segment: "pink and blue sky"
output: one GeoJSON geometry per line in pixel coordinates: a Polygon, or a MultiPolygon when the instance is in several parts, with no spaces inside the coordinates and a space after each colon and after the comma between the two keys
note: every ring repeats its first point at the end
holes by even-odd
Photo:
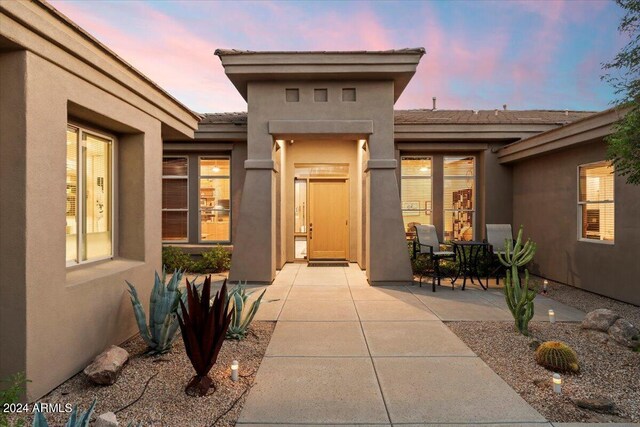
{"type": "Polygon", "coordinates": [[[426,51],[416,74],[395,108],[430,108],[432,96],[437,96],[440,109],[495,109],[506,103],[510,109],[548,108],[553,109],[599,110],[607,108],[614,97],[612,89],[600,79],[602,63],[609,61],[627,40],[616,31],[622,12],[612,1],[547,0],[533,1],[445,1],[423,2],[351,1],[159,1],[84,1],[52,0],[54,6],[193,110],[201,112],[246,111],[246,104],[225,76],[219,60],[213,54],[216,48],[232,48],[254,50],[379,50],[408,47],[425,47],[426,51]]]}

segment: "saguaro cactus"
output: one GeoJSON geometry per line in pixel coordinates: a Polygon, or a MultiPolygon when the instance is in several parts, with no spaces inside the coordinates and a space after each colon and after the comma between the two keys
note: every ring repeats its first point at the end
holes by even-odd
{"type": "Polygon", "coordinates": [[[534,301],[537,291],[529,289],[529,274],[526,268],[524,282],[521,284],[518,268],[523,266],[532,260],[537,248],[535,243],[528,239],[523,246],[522,241],[523,229],[521,226],[514,246],[512,239],[506,239],[504,255],[498,254],[499,261],[507,268],[504,291],[506,302],[509,309],[514,317],[516,329],[525,336],[529,336],[528,326],[529,322],[534,316],[534,301]]]}

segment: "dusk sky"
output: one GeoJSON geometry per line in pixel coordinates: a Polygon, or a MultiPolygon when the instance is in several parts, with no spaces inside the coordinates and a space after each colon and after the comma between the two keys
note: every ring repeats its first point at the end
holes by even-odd
{"type": "Polygon", "coordinates": [[[244,1],[77,1],[53,0],[53,5],[83,28],[190,108],[200,112],[246,111],[246,103],[226,77],[219,60],[214,54],[216,47],[255,50],[380,50],[409,47],[424,47],[426,52],[412,81],[396,104],[397,109],[431,108],[431,97],[437,96],[439,109],[495,109],[506,103],[510,109],[558,109],[601,110],[609,107],[614,95],[612,89],[600,79],[602,63],[609,61],[627,40],[616,31],[622,12],[612,1],[541,0],[537,1],[363,2],[244,1]]]}

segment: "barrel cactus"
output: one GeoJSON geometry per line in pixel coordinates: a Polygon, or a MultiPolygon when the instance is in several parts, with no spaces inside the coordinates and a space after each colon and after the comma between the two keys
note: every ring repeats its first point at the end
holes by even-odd
{"type": "Polygon", "coordinates": [[[537,292],[529,288],[529,273],[525,268],[525,277],[523,283],[520,282],[519,268],[525,265],[532,260],[536,250],[536,244],[529,239],[523,245],[522,241],[523,229],[521,226],[515,244],[511,239],[507,239],[505,243],[505,251],[504,255],[498,253],[498,257],[500,261],[507,269],[504,290],[506,303],[514,318],[517,331],[526,336],[529,336],[528,325],[534,314],[534,301],[537,292]]]}
{"type": "Polygon", "coordinates": [[[541,344],[535,352],[535,359],[538,364],[550,370],[558,372],[579,372],[579,365],[577,356],[574,350],[566,344],[558,341],[549,341],[541,344]]]}

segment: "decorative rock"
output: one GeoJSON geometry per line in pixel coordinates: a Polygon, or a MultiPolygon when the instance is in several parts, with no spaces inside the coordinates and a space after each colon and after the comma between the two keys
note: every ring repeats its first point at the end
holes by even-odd
{"type": "Polygon", "coordinates": [[[94,427],[118,427],[119,425],[116,416],[113,412],[108,412],[99,416],[96,420],[94,427]]]}
{"type": "Polygon", "coordinates": [[[97,384],[106,385],[110,385],[115,383],[120,372],[127,361],[129,356],[127,351],[117,346],[112,345],[106,350],[95,358],[93,362],[84,369],[84,374],[88,376],[90,380],[97,384]]]}
{"type": "Polygon", "coordinates": [[[577,406],[584,409],[592,410],[597,412],[610,413],[615,413],[615,407],[614,403],[610,400],[605,398],[588,398],[586,399],[572,399],[573,403],[577,406]]]}
{"type": "Polygon", "coordinates": [[[612,339],[621,344],[633,349],[638,345],[640,338],[640,331],[626,319],[620,318],[610,327],[608,331],[612,339]]]}
{"type": "Polygon", "coordinates": [[[529,341],[529,348],[533,351],[537,350],[537,349],[541,344],[541,342],[536,339],[533,339],[529,341]]]}
{"type": "Polygon", "coordinates": [[[606,333],[613,323],[621,317],[618,314],[608,309],[597,309],[587,313],[584,319],[581,326],[585,329],[589,329],[598,330],[606,333]]]}

